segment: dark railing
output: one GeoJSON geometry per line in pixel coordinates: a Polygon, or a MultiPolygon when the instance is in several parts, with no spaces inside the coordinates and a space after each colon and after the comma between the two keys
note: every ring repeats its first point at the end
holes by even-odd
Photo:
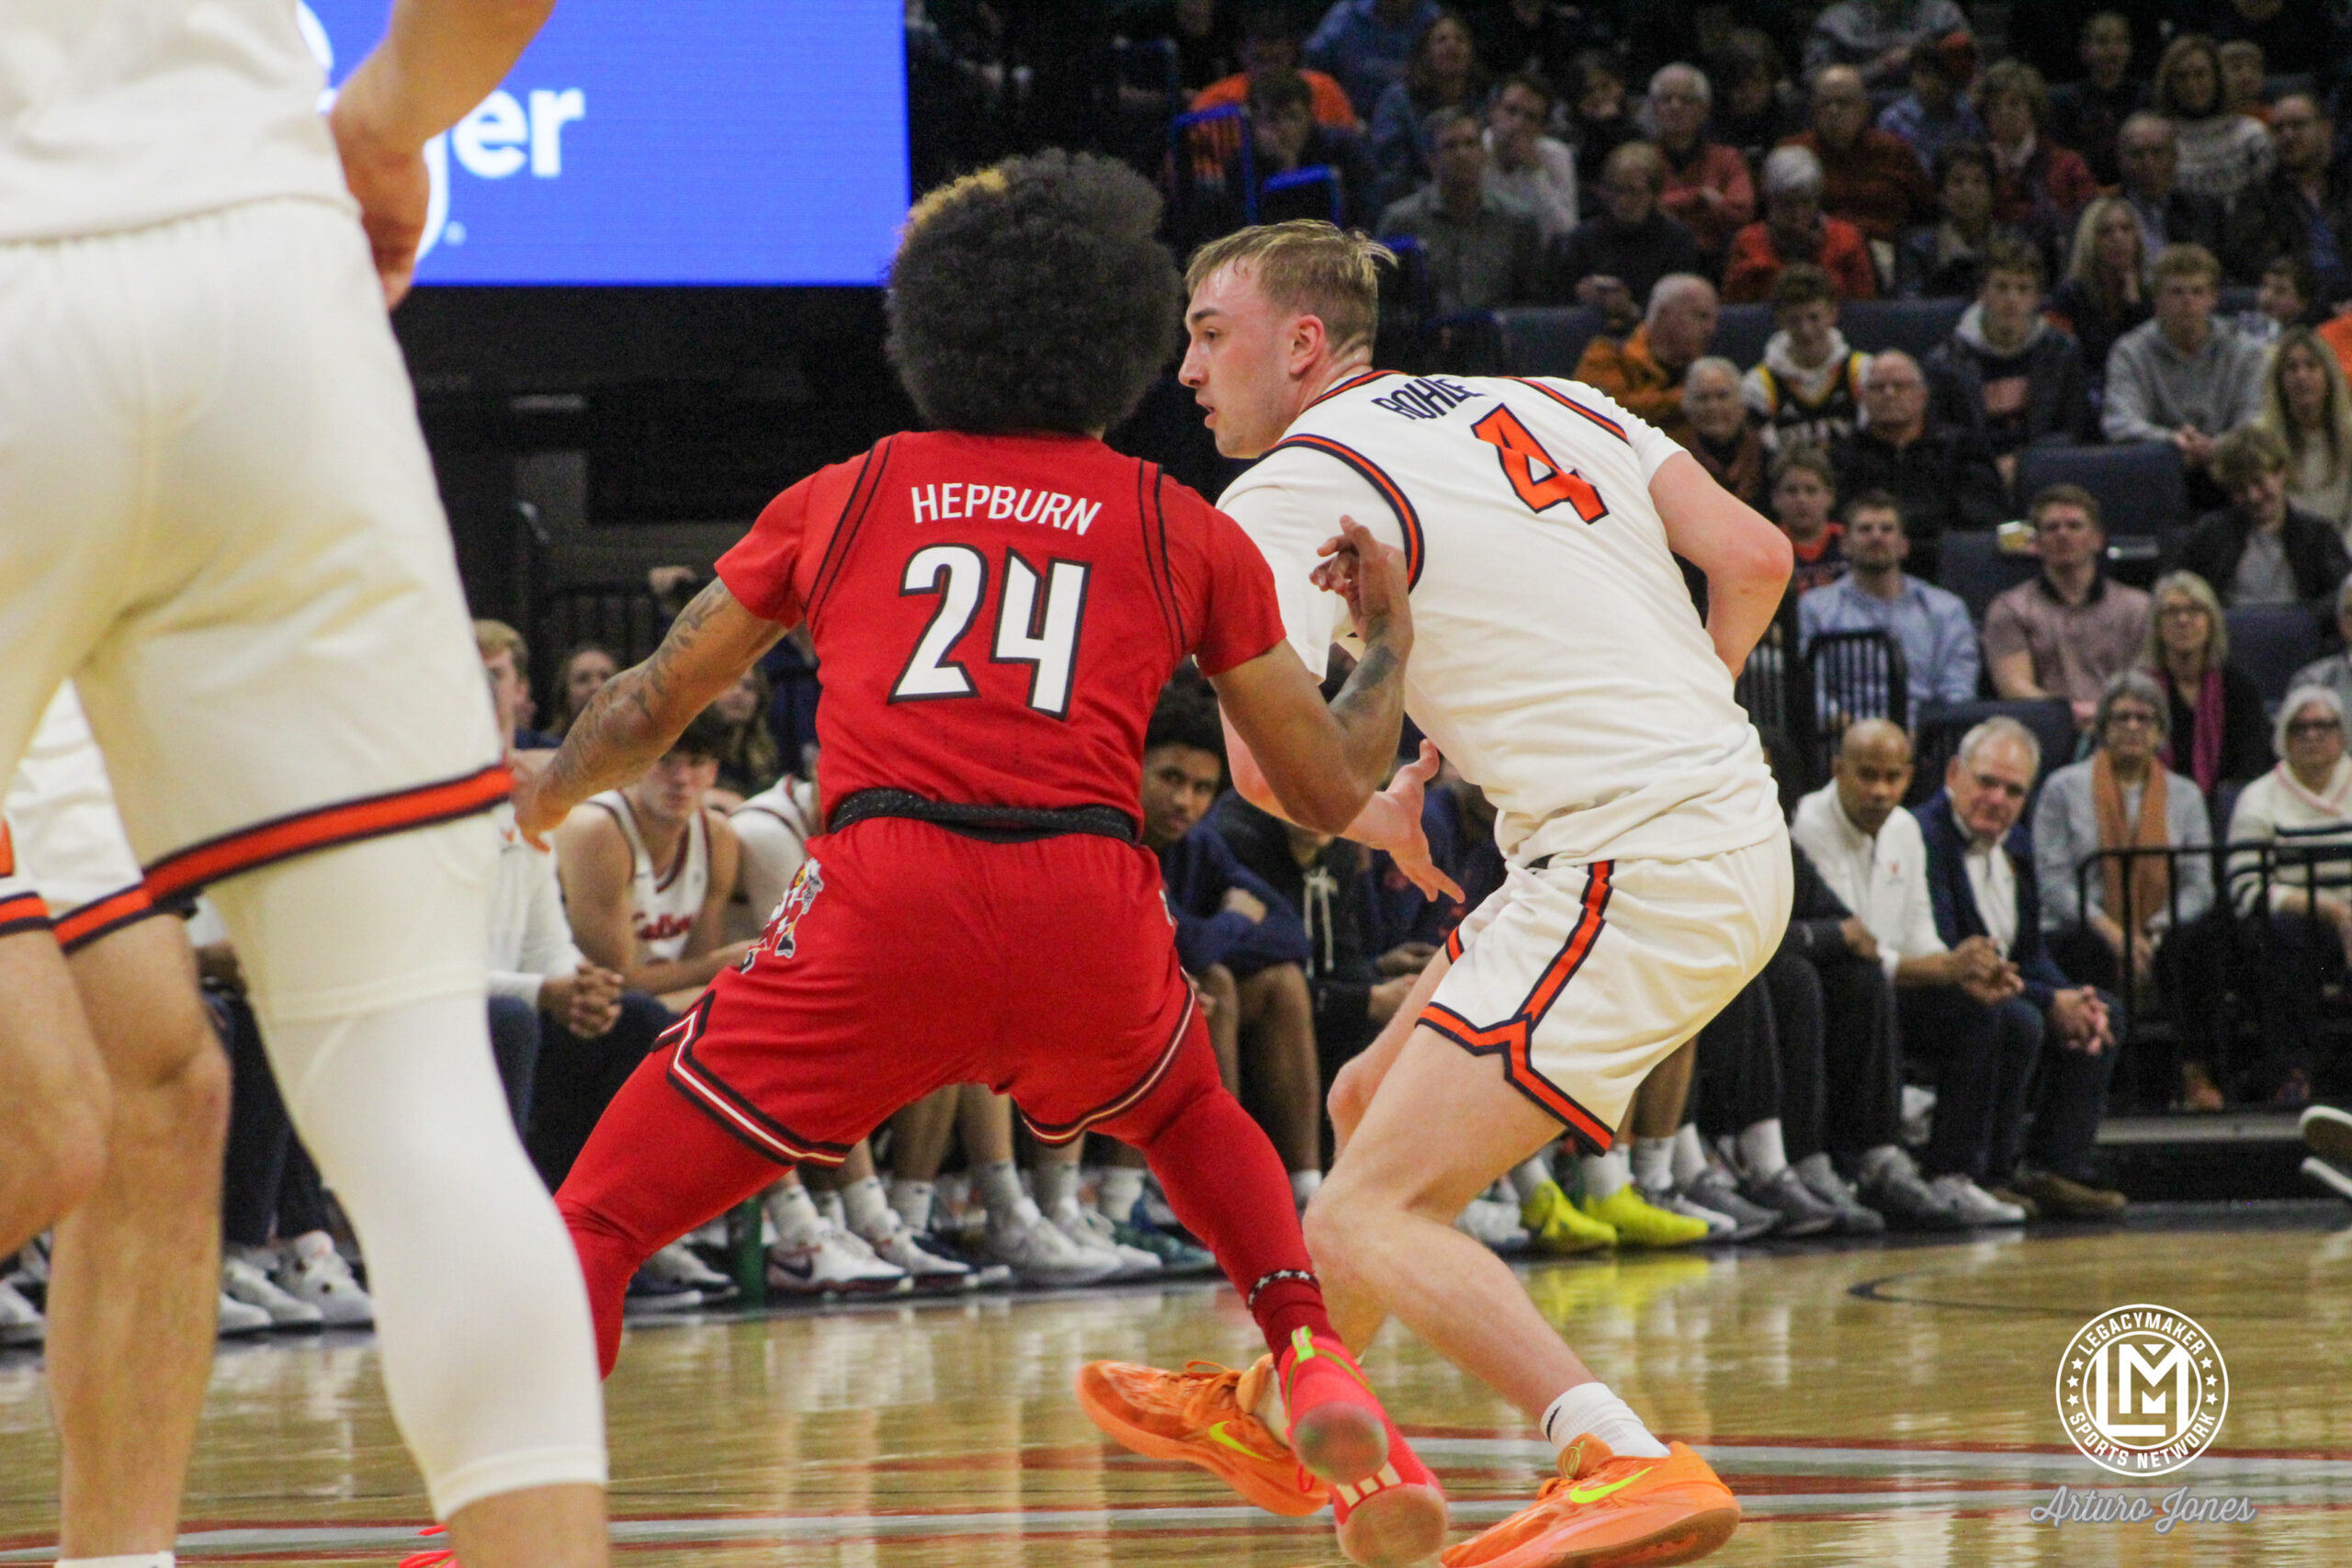
{"type": "Polygon", "coordinates": [[[1812,725],[1812,760],[1817,772],[1826,777],[1834,750],[1847,726],[1861,718],[1884,718],[1907,730],[1910,717],[1906,664],[1900,645],[1881,630],[1860,630],[1821,633],[1806,645],[1802,662],[1812,725]]]}

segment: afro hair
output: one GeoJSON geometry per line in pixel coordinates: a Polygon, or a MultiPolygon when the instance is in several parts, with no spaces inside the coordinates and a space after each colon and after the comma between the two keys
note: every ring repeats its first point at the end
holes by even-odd
{"type": "Polygon", "coordinates": [[[888,355],[922,417],[934,427],[979,433],[1035,430],[1082,433],[1106,430],[1130,414],[1172,354],[1181,312],[1182,288],[1173,256],[1155,236],[1162,204],[1148,182],[1107,157],[1052,150],[1000,163],[932,191],[912,210],[889,275],[888,355]]]}

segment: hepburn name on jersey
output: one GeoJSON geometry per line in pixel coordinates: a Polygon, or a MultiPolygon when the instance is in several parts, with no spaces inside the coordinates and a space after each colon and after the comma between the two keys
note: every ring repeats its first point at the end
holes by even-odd
{"type": "Polygon", "coordinates": [[[1102,502],[1062,493],[976,482],[948,482],[911,487],[909,492],[915,524],[981,518],[1030,523],[1085,535],[1102,509],[1102,502]]]}

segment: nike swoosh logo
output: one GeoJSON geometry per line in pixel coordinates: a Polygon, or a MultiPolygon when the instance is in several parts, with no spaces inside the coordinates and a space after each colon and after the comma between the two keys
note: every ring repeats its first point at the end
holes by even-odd
{"type": "Polygon", "coordinates": [[[1211,1441],[1255,1460],[1272,1462],[1277,1456],[1259,1452],[1228,1434],[1227,1428],[1230,1423],[1221,1421],[1207,1427],[1205,1434],[1211,1441]]]}
{"type": "Polygon", "coordinates": [[[1585,1504],[1597,1501],[1623,1489],[1650,1472],[1650,1466],[1615,1482],[1594,1487],[1576,1487],[1567,1491],[1566,1497],[1571,1504],[1585,1504]]]}

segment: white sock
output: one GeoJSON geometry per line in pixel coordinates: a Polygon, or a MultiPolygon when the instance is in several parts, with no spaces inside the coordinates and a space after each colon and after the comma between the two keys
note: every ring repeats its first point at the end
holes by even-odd
{"type": "Polygon", "coordinates": [[[1541,1425],[1546,1438],[1564,1450],[1577,1437],[1588,1435],[1600,1438],[1615,1455],[1665,1458],[1669,1452],[1617,1394],[1599,1382],[1573,1387],[1556,1399],[1545,1411],[1541,1425]]]}
{"type": "Polygon", "coordinates": [[[888,1201],[892,1208],[910,1229],[920,1235],[929,1232],[935,1187],[933,1182],[894,1179],[889,1187],[888,1201]]]}
{"type": "Polygon", "coordinates": [[[1675,1141],[1669,1136],[1658,1138],[1637,1137],[1634,1141],[1631,1160],[1635,1184],[1646,1191],[1660,1191],[1672,1186],[1675,1141]]]}
{"type": "Polygon", "coordinates": [[[1676,1187],[1685,1190],[1708,1169],[1703,1144],[1694,1122],[1686,1122],[1678,1130],[1673,1140],[1673,1169],[1676,1187]]]}
{"type": "Polygon", "coordinates": [[[1878,1180],[1889,1175],[1916,1173],[1916,1168],[1905,1151],[1896,1145],[1888,1144],[1874,1146],[1865,1151],[1860,1161],[1860,1170],[1865,1181],[1878,1180]]]}
{"type": "Polygon", "coordinates": [[[1512,1170],[1509,1178],[1515,1194],[1523,1201],[1543,1186],[1555,1180],[1548,1156],[1540,1151],[1512,1170]]]}
{"type": "Polygon", "coordinates": [[[1622,1144],[1606,1155],[1587,1155],[1579,1156],[1579,1171],[1585,1196],[1595,1201],[1604,1201],[1632,1184],[1633,1179],[1629,1154],[1622,1144]]]}
{"type": "Polygon", "coordinates": [[[779,1244],[792,1250],[815,1245],[823,1222],[806,1186],[798,1182],[787,1182],[770,1189],[765,1203],[766,1213],[777,1229],[779,1244]]]}
{"type": "Polygon", "coordinates": [[[1319,1189],[1323,1174],[1317,1170],[1301,1170],[1290,1172],[1290,1180],[1295,1203],[1302,1213],[1319,1189]]]}
{"type": "Polygon", "coordinates": [[[1018,1170],[1010,1158],[976,1168],[972,1173],[974,1188],[988,1213],[989,1224],[997,1227],[1034,1224],[1041,1215],[1041,1210],[1021,1189],[1018,1170]]]}
{"type": "Polygon", "coordinates": [[[1778,1118],[1768,1118],[1751,1124],[1737,1134],[1737,1142],[1741,1161],[1752,1179],[1759,1182],[1769,1180],[1788,1166],[1783,1145],[1781,1123],[1778,1118]]]}
{"type": "Polygon", "coordinates": [[[894,1235],[899,1227],[899,1221],[878,1178],[868,1176],[842,1189],[841,1196],[849,1229],[870,1242],[878,1242],[894,1235]]]}
{"type": "Polygon", "coordinates": [[[1031,1178],[1035,1199],[1040,1209],[1050,1213],[1059,1213],[1066,1208],[1075,1206],[1080,1184],[1080,1169],[1076,1163],[1041,1162],[1031,1167],[1031,1178]]]}
{"type": "Polygon", "coordinates": [[[175,1568],[175,1554],[170,1551],[150,1553],[141,1553],[58,1560],[57,1568],[175,1568]]]}
{"type": "Polygon", "coordinates": [[[1826,1151],[1818,1151],[1794,1163],[1800,1174],[1810,1184],[1817,1183],[1825,1178],[1838,1179],[1842,1186],[1842,1179],[1838,1179],[1834,1164],[1826,1151]]]}
{"type": "Polygon", "coordinates": [[[1130,1222],[1143,1193],[1145,1172],[1141,1168],[1114,1167],[1105,1169],[1098,1191],[1098,1206],[1101,1212],[1116,1223],[1125,1224],[1130,1222]]]}

